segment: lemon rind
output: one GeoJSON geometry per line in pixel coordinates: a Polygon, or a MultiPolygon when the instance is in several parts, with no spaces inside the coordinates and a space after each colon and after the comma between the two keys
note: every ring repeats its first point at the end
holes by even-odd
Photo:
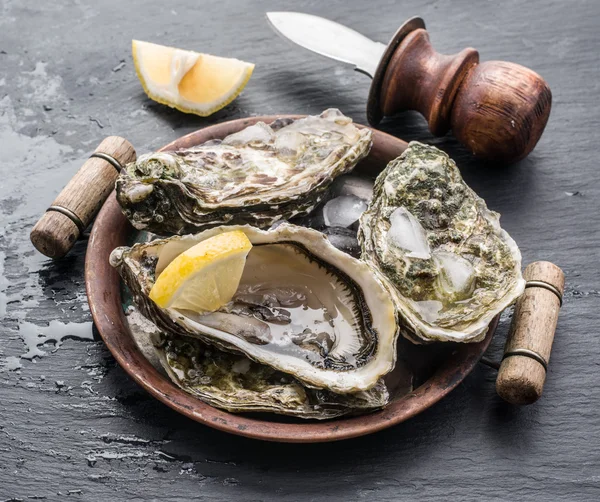
{"type": "Polygon", "coordinates": [[[136,73],[144,91],[148,97],[154,101],[186,113],[194,114],[203,117],[207,117],[227,106],[239,96],[246,86],[252,75],[255,67],[254,63],[249,63],[233,58],[229,58],[247,65],[244,72],[244,77],[242,81],[234,86],[235,90],[228,97],[221,101],[216,105],[212,106],[207,109],[201,109],[190,107],[180,103],[174,103],[153,92],[148,85],[146,79],[141,70],[141,66],[139,62],[138,54],[139,48],[136,49],[136,40],[132,40],[132,54],[134,66],[136,73]]]}

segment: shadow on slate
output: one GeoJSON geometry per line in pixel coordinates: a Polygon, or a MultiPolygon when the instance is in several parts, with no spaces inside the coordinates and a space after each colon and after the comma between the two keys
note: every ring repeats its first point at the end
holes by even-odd
{"type": "MultiPolygon", "coordinates": [[[[277,79],[264,81],[264,92],[279,96],[278,100],[287,103],[286,110],[303,110],[307,114],[317,114],[328,108],[337,108],[345,114],[354,118],[355,122],[367,124],[355,114],[355,110],[359,109],[364,113],[364,105],[358,102],[354,93],[350,93],[342,86],[326,86],[319,74],[305,74],[292,71],[280,70],[277,75],[277,79]],[[281,84],[288,81],[288,85],[281,84]]],[[[349,72],[353,71],[348,67],[349,72]]]]}
{"type": "MultiPolygon", "coordinates": [[[[241,118],[243,114],[240,105],[243,101],[243,96],[239,97],[231,104],[208,117],[204,117],[194,114],[182,112],[169,106],[151,100],[143,93],[139,93],[137,98],[151,115],[149,121],[162,123],[166,123],[173,131],[183,130],[182,134],[200,129],[215,123],[241,118]]],[[[158,148],[165,145],[155,145],[158,148]]]]}

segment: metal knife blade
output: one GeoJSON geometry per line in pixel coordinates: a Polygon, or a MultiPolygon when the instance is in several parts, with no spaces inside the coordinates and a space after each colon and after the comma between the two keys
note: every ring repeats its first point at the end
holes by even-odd
{"type": "Polygon", "coordinates": [[[293,12],[267,12],[267,17],[273,28],[279,33],[293,42],[315,53],[343,62],[355,65],[356,70],[373,77],[379,62],[386,48],[386,45],[372,40],[345,26],[321,17],[303,13],[293,12]]]}

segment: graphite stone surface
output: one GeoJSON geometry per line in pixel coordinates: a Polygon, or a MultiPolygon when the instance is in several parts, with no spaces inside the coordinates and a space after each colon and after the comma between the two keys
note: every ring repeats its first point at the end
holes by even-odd
{"type": "MultiPolygon", "coordinates": [[[[193,2],[58,0],[54,2],[3,1],[0,19],[0,369],[0,500],[198,500],[202,501],[475,500],[598,500],[600,496],[600,373],[598,369],[600,309],[600,192],[597,137],[600,123],[600,68],[599,3],[519,0],[501,2],[443,1],[243,1],[193,2]],[[502,224],[521,247],[525,264],[542,258],[558,264],[566,273],[566,289],[544,394],[537,404],[519,409],[506,404],[494,393],[495,371],[480,365],[444,400],[410,421],[375,435],[334,444],[306,445],[270,444],[227,435],[186,419],[146,394],[124,373],[94,334],[84,292],[83,269],[86,242],[81,240],[65,259],[53,263],[35,251],[27,238],[33,224],[102,138],[114,134],[128,138],[140,153],[156,149],[178,137],[209,124],[245,116],[284,113],[316,113],[335,106],[358,122],[366,123],[365,109],[370,80],[345,65],[319,57],[286,42],[271,31],[263,15],[268,10],[304,11],[337,20],[385,43],[404,20],[417,14],[425,19],[435,49],[451,54],[471,45],[479,50],[482,60],[505,59],[529,66],[546,78],[553,92],[553,109],[547,129],[532,155],[512,167],[494,168],[470,157],[452,137],[432,138],[423,119],[412,112],[382,123],[381,128],[406,140],[418,139],[445,149],[457,162],[468,184],[502,215],[502,224]],[[130,45],[133,38],[256,62],[256,71],[239,99],[208,119],[187,115],[150,101],[143,92],[132,65],[130,45]]],[[[488,356],[499,360],[511,316],[505,313],[488,356]]]]}

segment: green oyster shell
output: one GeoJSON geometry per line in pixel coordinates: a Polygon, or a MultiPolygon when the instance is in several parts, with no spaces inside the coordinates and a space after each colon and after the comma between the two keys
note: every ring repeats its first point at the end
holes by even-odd
{"type": "Polygon", "coordinates": [[[361,216],[358,236],[362,251],[361,258],[370,265],[389,289],[401,317],[404,334],[413,340],[470,342],[482,340],[492,319],[524,292],[524,282],[521,273],[521,256],[515,241],[499,226],[499,214],[489,210],[484,201],[465,184],[455,163],[442,150],[416,142],[411,142],[404,154],[389,163],[376,180],[373,199],[366,212],[361,216]]]}
{"type": "Polygon", "coordinates": [[[264,365],[252,361],[245,356],[225,352],[206,344],[195,338],[175,335],[165,335],[162,345],[156,348],[160,361],[170,377],[179,387],[212,406],[232,412],[269,412],[310,419],[328,419],[350,414],[363,413],[384,407],[388,403],[389,396],[385,384],[381,380],[373,389],[352,394],[341,395],[325,390],[307,388],[291,376],[264,365]]]}
{"type": "Polygon", "coordinates": [[[155,366],[162,367],[170,379],[180,388],[212,406],[232,412],[269,412],[309,419],[328,419],[350,414],[364,413],[384,407],[388,403],[389,393],[382,379],[371,390],[342,395],[327,391],[305,387],[290,375],[252,361],[243,355],[226,352],[192,337],[165,333],[136,309],[128,311],[127,320],[138,347],[144,346],[144,354],[155,366]]]}
{"type": "Polygon", "coordinates": [[[230,136],[188,149],[142,155],[137,161],[126,166],[117,179],[116,186],[117,199],[125,215],[137,229],[150,231],[159,235],[184,234],[223,224],[249,224],[261,228],[267,228],[277,221],[307,214],[322,200],[328,187],[336,177],[352,170],[357,163],[368,154],[372,144],[370,130],[356,128],[350,119],[334,108],[319,115],[296,120],[278,120],[269,125],[260,122],[230,136]]]}

